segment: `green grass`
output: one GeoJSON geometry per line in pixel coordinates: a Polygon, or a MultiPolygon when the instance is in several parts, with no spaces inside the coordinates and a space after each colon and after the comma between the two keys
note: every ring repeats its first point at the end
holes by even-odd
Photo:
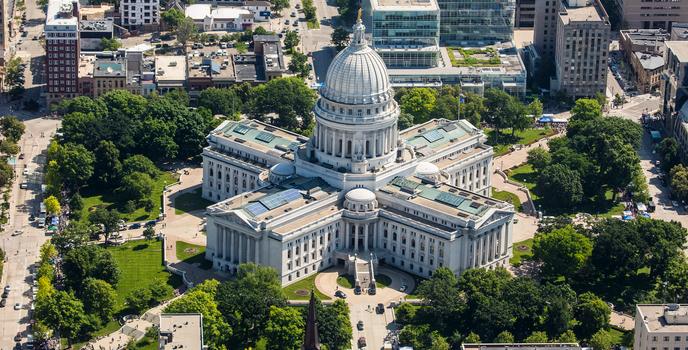
{"type": "Polygon", "coordinates": [[[186,242],[178,241],[176,243],[176,255],[179,260],[193,265],[195,264],[199,264],[201,268],[206,269],[212,268],[212,262],[204,258],[205,252],[205,246],[191,244],[186,242]]]}
{"type": "Polygon", "coordinates": [[[202,198],[202,190],[203,189],[199,188],[191,192],[187,192],[176,196],[174,200],[175,214],[178,215],[204,209],[208,206],[214,202],[202,198]]]}
{"type": "Polygon", "coordinates": [[[522,204],[520,200],[516,194],[506,191],[500,191],[493,187],[492,192],[492,197],[499,200],[513,204],[517,212],[522,212],[522,204]]]}
{"type": "Polygon", "coordinates": [[[307,28],[310,29],[319,29],[320,27],[319,23],[317,19],[313,20],[311,20],[306,22],[307,24],[307,28]]]}
{"type": "Polygon", "coordinates": [[[392,282],[391,278],[389,276],[382,274],[378,274],[376,277],[376,287],[379,288],[384,288],[390,285],[392,282]]]}
{"type": "Polygon", "coordinates": [[[342,287],[351,289],[354,288],[355,283],[354,279],[352,275],[339,275],[337,279],[337,284],[342,287]]]}
{"type": "Polygon", "coordinates": [[[532,257],[532,251],[533,239],[529,239],[524,241],[513,243],[513,255],[509,262],[513,266],[519,266],[523,260],[528,259],[532,257]],[[520,246],[526,249],[519,249],[520,246]]]}
{"type": "Polygon", "coordinates": [[[510,180],[518,182],[522,184],[530,190],[531,190],[535,187],[537,180],[537,175],[531,164],[526,163],[520,166],[507,170],[506,172],[510,180]]]}
{"type": "Polygon", "coordinates": [[[331,298],[321,292],[315,287],[314,282],[318,274],[315,274],[310,276],[283,288],[284,293],[288,300],[308,300],[310,296],[310,291],[314,290],[317,297],[321,300],[330,300],[331,298]]]}
{"type": "Polygon", "coordinates": [[[117,209],[124,220],[128,222],[151,220],[158,217],[162,203],[162,194],[164,187],[177,181],[178,177],[172,173],[164,172],[154,180],[153,189],[149,198],[154,202],[153,211],[147,212],[143,206],[135,208],[137,209],[130,213],[124,213],[122,209],[125,203],[120,197],[109,190],[105,193],[96,188],[89,187],[83,190],[81,194],[84,202],[84,208],[82,209],[81,222],[87,222],[89,213],[100,207],[108,209],[117,209]]]}
{"type": "Polygon", "coordinates": [[[632,347],[632,343],[633,339],[631,332],[623,331],[610,326],[608,329],[608,331],[612,338],[612,344],[619,344],[628,347],[632,347]]]}
{"type": "Polygon", "coordinates": [[[478,49],[468,49],[453,47],[448,47],[447,50],[452,66],[456,67],[471,66],[497,66],[501,64],[499,56],[494,48],[478,49]],[[479,54],[490,54],[493,56],[488,59],[481,59],[472,56],[479,54]],[[462,58],[457,58],[454,52],[458,51],[462,58]]]}
{"type": "Polygon", "coordinates": [[[528,145],[536,142],[543,138],[554,135],[556,133],[553,129],[547,128],[531,128],[521,131],[516,131],[512,137],[510,130],[502,130],[498,135],[495,129],[485,129],[488,137],[488,144],[493,146],[495,156],[499,156],[508,153],[511,146],[515,144],[528,145]]]}
{"type": "Polygon", "coordinates": [[[118,246],[111,246],[106,249],[111,252],[120,269],[120,278],[116,287],[117,299],[117,309],[123,309],[125,298],[134,290],[142,287],[146,287],[157,280],[161,280],[176,288],[181,285],[181,278],[166,271],[162,263],[162,241],[134,241],[118,246]]]}

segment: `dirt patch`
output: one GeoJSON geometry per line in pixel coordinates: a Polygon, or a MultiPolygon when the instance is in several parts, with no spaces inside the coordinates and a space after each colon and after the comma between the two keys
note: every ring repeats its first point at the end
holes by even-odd
{"type": "Polygon", "coordinates": [[[524,245],[521,245],[517,246],[517,248],[519,251],[528,251],[530,248],[528,246],[524,245]]]}
{"type": "Polygon", "coordinates": [[[310,292],[308,290],[304,289],[298,289],[300,290],[296,290],[294,293],[299,296],[306,296],[310,295],[310,292]]]}
{"type": "Polygon", "coordinates": [[[199,252],[198,248],[188,248],[184,249],[184,251],[186,254],[197,254],[199,252]]]}

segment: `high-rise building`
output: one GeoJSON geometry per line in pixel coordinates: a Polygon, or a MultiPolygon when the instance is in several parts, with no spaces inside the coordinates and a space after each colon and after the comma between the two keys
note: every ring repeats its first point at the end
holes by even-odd
{"type": "Polygon", "coordinates": [[[452,45],[487,45],[497,42],[512,41],[513,34],[516,0],[438,0],[441,18],[440,23],[440,36],[441,42],[452,45]]]}
{"type": "Polygon", "coordinates": [[[639,304],[636,307],[634,334],[635,332],[633,350],[639,350],[676,349],[680,350],[688,348],[688,304],[639,304]]]}
{"type": "Polygon", "coordinates": [[[599,0],[593,0],[590,4],[585,0],[570,0],[567,6],[559,10],[556,33],[555,64],[556,77],[551,80],[551,90],[560,91],[573,98],[590,97],[606,91],[608,54],[611,28],[610,23],[607,15],[599,0]]]}
{"type": "Polygon", "coordinates": [[[663,29],[670,31],[673,22],[688,22],[688,0],[655,1],[641,0],[615,0],[614,4],[622,20],[620,24],[622,28],[663,29]]]}
{"type": "Polygon", "coordinates": [[[515,27],[520,28],[530,28],[534,27],[535,18],[536,10],[536,0],[516,0],[516,8],[515,23],[515,27]]]}
{"type": "Polygon", "coordinates": [[[666,121],[666,128],[675,138],[679,143],[684,151],[688,150],[688,107],[687,100],[688,102],[688,41],[666,41],[665,65],[661,85],[663,100],[663,106],[662,110],[666,121]]]}
{"type": "Polygon", "coordinates": [[[147,30],[155,29],[160,23],[160,0],[122,0],[120,4],[120,8],[121,24],[125,27],[132,29],[147,30]]]}
{"type": "Polygon", "coordinates": [[[556,36],[558,13],[562,5],[562,0],[536,0],[536,9],[534,25],[534,45],[539,56],[548,59],[553,59],[554,57],[556,42],[556,36]]]}
{"type": "MultiPolygon", "coordinates": [[[[0,0],[0,67],[4,67],[5,61],[9,55],[9,46],[8,46],[10,35],[10,23],[12,19],[12,10],[8,7],[12,4],[7,0],[0,0]]],[[[4,74],[0,72],[0,77],[4,74]]]]}
{"type": "Polygon", "coordinates": [[[79,90],[78,78],[80,54],[79,25],[78,17],[79,9],[79,1],[65,0],[49,0],[45,29],[46,37],[46,70],[45,75],[47,79],[47,99],[49,103],[63,99],[77,97],[79,90]]]}
{"type": "Polygon", "coordinates": [[[372,16],[372,46],[383,59],[387,67],[394,68],[436,67],[438,63],[439,49],[440,13],[436,0],[371,0],[369,3],[371,7],[370,12],[372,16]]]}

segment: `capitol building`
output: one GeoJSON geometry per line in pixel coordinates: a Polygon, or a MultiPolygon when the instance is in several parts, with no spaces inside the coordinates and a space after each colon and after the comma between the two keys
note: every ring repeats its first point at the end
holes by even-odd
{"type": "Polygon", "coordinates": [[[385,64],[379,55],[369,47],[364,36],[365,29],[360,20],[355,26],[351,43],[333,59],[314,110],[316,126],[310,139],[256,120],[225,121],[208,135],[209,146],[203,150],[203,197],[218,203],[208,206],[206,259],[212,261],[214,269],[232,274],[240,263],[251,262],[275,267],[284,286],[332,266],[340,265],[355,269],[359,262],[373,266],[382,263],[422,277],[429,277],[437,267],[447,267],[458,274],[467,268],[505,266],[512,254],[513,205],[490,198],[493,149],[485,144],[486,138],[482,131],[464,120],[435,119],[398,132],[399,106],[395,101],[385,64]]]}

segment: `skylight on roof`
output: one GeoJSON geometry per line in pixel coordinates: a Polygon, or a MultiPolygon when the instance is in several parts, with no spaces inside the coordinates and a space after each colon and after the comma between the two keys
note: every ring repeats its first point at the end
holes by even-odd
{"type": "Polygon", "coordinates": [[[260,199],[259,200],[260,203],[270,210],[271,210],[303,197],[297,189],[289,189],[284,191],[270,195],[260,199]]]}
{"type": "Polygon", "coordinates": [[[257,139],[255,140],[261,141],[267,143],[269,143],[275,139],[275,137],[273,134],[265,132],[260,132],[255,138],[257,139]]]}
{"type": "Polygon", "coordinates": [[[232,130],[235,132],[239,134],[244,135],[249,131],[251,130],[251,128],[245,125],[241,124],[239,125],[238,125],[232,130]]]}
{"type": "Polygon", "coordinates": [[[259,202],[249,203],[245,208],[245,210],[251,215],[255,217],[268,211],[268,210],[264,205],[259,202]]]}
{"type": "Polygon", "coordinates": [[[435,129],[422,134],[422,137],[426,139],[428,142],[432,143],[439,140],[443,138],[443,136],[439,131],[435,129]]]}
{"type": "Polygon", "coordinates": [[[466,199],[464,198],[450,193],[444,192],[442,192],[437,196],[435,200],[442,203],[455,207],[457,207],[466,199]]]}

